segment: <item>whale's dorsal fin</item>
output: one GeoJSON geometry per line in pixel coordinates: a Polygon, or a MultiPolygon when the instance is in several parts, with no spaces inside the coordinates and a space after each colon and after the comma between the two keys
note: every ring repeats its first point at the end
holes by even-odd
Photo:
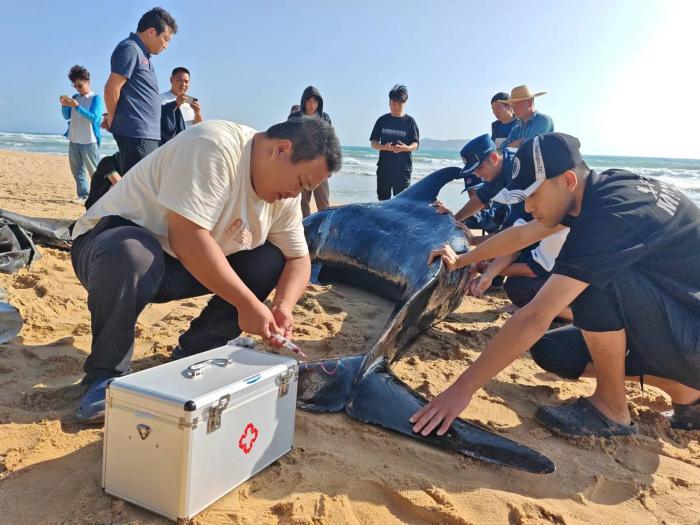
{"type": "Polygon", "coordinates": [[[430,203],[434,202],[441,189],[450,181],[460,178],[462,169],[458,167],[447,167],[434,172],[409,187],[398,195],[395,199],[420,201],[421,202],[430,203]]]}

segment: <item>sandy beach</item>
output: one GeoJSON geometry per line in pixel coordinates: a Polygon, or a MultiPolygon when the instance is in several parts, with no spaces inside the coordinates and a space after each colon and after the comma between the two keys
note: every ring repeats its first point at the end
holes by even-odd
{"type": "MultiPolygon", "coordinates": [[[[632,411],[642,430],[638,437],[568,441],[555,436],[534,421],[535,406],[561,402],[592,393],[593,381],[565,381],[543,372],[525,355],[476,395],[462,417],[545,453],[558,465],[552,475],[533,475],[469,460],[354,421],[342,414],[320,416],[297,411],[295,449],[192,520],[198,525],[239,524],[369,524],[373,523],[490,524],[585,523],[700,524],[698,498],[700,487],[700,432],[673,431],[659,411],[670,410],[670,400],[656,388],[627,384],[632,411]]],[[[102,493],[101,485],[102,428],[79,426],[71,416],[82,365],[90,346],[90,321],[85,292],[73,273],[68,252],[40,247],[43,259],[13,275],[0,274],[0,287],[26,320],[19,338],[0,347],[0,524],[166,524],[168,520],[102,493]]],[[[435,396],[478,356],[483,346],[513,312],[508,301],[498,294],[481,300],[466,296],[459,309],[420,337],[393,369],[397,375],[427,397],[435,396]]],[[[295,338],[312,359],[362,353],[382,329],[391,307],[387,302],[345,286],[311,286],[296,308],[295,338]]],[[[78,218],[83,207],[71,202],[76,190],[66,156],[0,151],[0,208],[38,217],[78,218]]],[[[207,297],[148,307],[139,319],[133,366],[136,371],[165,362],[179,335],[205,303],[207,297]]]]}

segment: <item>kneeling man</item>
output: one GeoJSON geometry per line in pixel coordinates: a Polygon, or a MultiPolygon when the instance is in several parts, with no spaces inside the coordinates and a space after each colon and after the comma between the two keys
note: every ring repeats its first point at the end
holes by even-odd
{"type": "Polygon", "coordinates": [[[304,235],[298,196],[303,191],[311,191],[341,166],[340,144],[332,127],[321,119],[305,119],[276,124],[263,133],[232,122],[212,120],[187,129],[133,167],[129,174],[76,222],[73,234],[72,263],[79,280],[87,290],[93,337],[91,351],[84,365],[86,391],[76,408],[76,418],[85,423],[103,419],[106,387],[111,379],[128,372],[133,351],[135,323],[146,305],[214,293],[212,299],[179,340],[173,359],[219,347],[244,331],[270,341],[271,334],[291,335],[292,308],[304,291],[310,276],[310,261],[304,235]],[[262,303],[274,288],[276,292],[270,309],[262,303]]]}
{"type": "Polygon", "coordinates": [[[430,258],[441,257],[451,270],[479,260],[512,252],[567,226],[571,229],[557,258],[552,273],[533,300],[510,318],[474,363],[456,382],[413,416],[414,430],[427,435],[439,426],[438,434],[444,434],[478,389],[530,348],[534,360],[546,370],[571,379],[588,373],[597,379],[594,395],[563,406],[539,407],[535,415],[540,423],[563,436],[611,436],[637,433],[626,403],[625,378],[638,378],[669,393],[675,410],[670,426],[681,429],[700,429],[700,209],[673,186],[622,170],[592,172],[581,158],[578,139],[561,133],[546,133],[522,144],[514,161],[512,179],[504,195],[509,203],[525,200],[525,209],[535,220],[523,226],[513,227],[485,241],[471,252],[458,257],[448,246],[433,252],[430,258]],[[571,303],[574,325],[546,332],[552,319],[571,303]]]}

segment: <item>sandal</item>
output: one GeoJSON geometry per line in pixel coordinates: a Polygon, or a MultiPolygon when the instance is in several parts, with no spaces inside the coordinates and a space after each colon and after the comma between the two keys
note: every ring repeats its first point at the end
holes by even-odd
{"type": "Polygon", "coordinates": [[[633,422],[629,425],[620,424],[611,420],[601,412],[586,398],[581,397],[576,401],[568,405],[539,407],[534,414],[537,421],[550,430],[564,437],[611,437],[637,434],[639,430],[637,424],[633,422]]]}

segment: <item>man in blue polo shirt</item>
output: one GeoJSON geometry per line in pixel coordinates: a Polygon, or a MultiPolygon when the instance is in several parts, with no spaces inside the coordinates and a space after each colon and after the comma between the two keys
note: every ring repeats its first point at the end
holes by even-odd
{"type": "Polygon", "coordinates": [[[499,148],[512,148],[517,149],[526,141],[544,133],[553,132],[554,128],[553,120],[547,115],[537,112],[534,105],[534,98],[546,94],[546,92],[532,93],[526,84],[516,87],[511,90],[511,97],[507,100],[502,100],[503,103],[511,106],[518,121],[512,129],[506,139],[500,144],[499,148]]]}
{"type": "MultiPolygon", "coordinates": [[[[484,134],[473,139],[467,143],[460,153],[465,164],[462,174],[466,181],[475,175],[485,182],[472,193],[470,199],[455,215],[455,219],[460,222],[466,221],[466,225],[471,228],[488,230],[491,234],[499,229],[508,214],[508,209],[506,205],[497,204],[491,209],[491,201],[511,180],[513,153],[507,150],[499,150],[494,142],[488,134],[484,134]]],[[[439,213],[444,213],[448,211],[442,202],[438,201],[434,205],[439,213]]]]}
{"type": "Polygon", "coordinates": [[[161,100],[154,68],[151,61],[151,55],[158,54],[166,49],[171,38],[177,31],[177,26],[173,17],[162,8],[153,8],[142,16],[137,27],[137,31],[117,45],[111,57],[111,73],[106,84],[104,98],[108,113],[105,127],[113,134],[119,148],[121,168],[121,173],[126,174],[128,170],[143,158],[158,147],[161,136],[160,123],[161,100]]]}

